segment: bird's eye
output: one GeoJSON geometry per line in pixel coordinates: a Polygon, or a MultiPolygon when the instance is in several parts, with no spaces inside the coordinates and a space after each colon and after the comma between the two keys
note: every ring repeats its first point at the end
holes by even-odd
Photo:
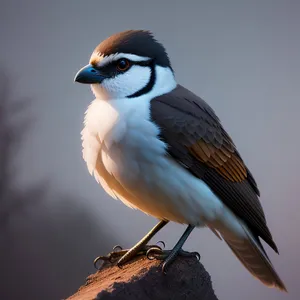
{"type": "Polygon", "coordinates": [[[117,68],[118,70],[123,72],[127,70],[130,66],[130,63],[128,59],[122,58],[123,59],[119,59],[117,62],[117,68]]]}

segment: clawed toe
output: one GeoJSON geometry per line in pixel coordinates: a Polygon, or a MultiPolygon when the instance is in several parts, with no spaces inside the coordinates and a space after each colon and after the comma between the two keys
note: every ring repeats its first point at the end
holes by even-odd
{"type": "Polygon", "coordinates": [[[133,248],[129,250],[127,250],[124,254],[119,260],[117,264],[120,268],[128,262],[133,259],[139,256],[146,255],[148,250],[153,248],[158,250],[162,250],[162,248],[156,244],[157,245],[146,245],[142,247],[139,249],[133,248]]]}
{"type": "Polygon", "coordinates": [[[168,255],[170,252],[170,250],[163,250],[160,248],[156,247],[152,247],[148,249],[146,253],[146,257],[150,260],[155,260],[153,259],[161,260],[165,259],[168,255]]]}
{"type": "Polygon", "coordinates": [[[146,245],[140,249],[136,248],[128,249],[124,249],[119,245],[117,245],[113,247],[113,251],[104,256],[98,256],[94,261],[94,267],[98,270],[100,270],[106,263],[110,263],[112,264],[118,261],[116,265],[120,268],[129,261],[138,256],[144,255],[147,256],[147,252],[151,249],[154,249],[162,251],[162,247],[165,247],[165,243],[163,241],[159,241],[156,245],[146,245]],[[160,243],[162,246],[161,248],[159,245],[160,243]]]}
{"type": "Polygon", "coordinates": [[[167,269],[174,261],[177,256],[192,257],[196,257],[199,262],[200,258],[200,254],[197,252],[188,252],[181,249],[175,253],[173,250],[163,250],[156,247],[152,247],[147,251],[146,255],[149,260],[157,259],[158,260],[162,260],[163,262],[162,267],[162,271],[165,275],[167,270],[167,269]]]}
{"type": "Polygon", "coordinates": [[[155,245],[147,245],[147,244],[156,232],[164,226],[168,221],[160,221],[147,235],[134,246],[130,249],[124,249],[118,245],[114,247],[112,252],[111,252],[106,256],[99,256],[94,260],[94,264],[95,268],[99,270],[106,262],[113,263],[117,261],[117,265],[120,269],[126,263],[138,256],[145,255],[149,260],[157,259],[163,261],[162,270],[165,274],[169,265],[171,265],[178,255],[181,256],[196,256],[198,260],[200,260],[200,256],[198,252],[187,252],[181,249],[184,243],[194,228],[195,226],[189,225],[177,243],[172,250],[163,250],[166,244],[162,241],[160,241],[155,245]],[[98,268],[97,266],[98,262],[102,260],[103,263],[98,268]]]}
{"type": "Polygon", "coordinates": [[[95,268],[98,270],[100,270],[106,262],[110,263],[114,263],[116,260],[118,258],[123,255],[124,255],[125,252],[122,250],[123,251],[114,252],[110,252],[108,255],[104,256],[99,256],[96,258],[95,259],[93,263],[95,268]],[[102,262],[102,264],[98,265],[101,260],[102,262]]]}

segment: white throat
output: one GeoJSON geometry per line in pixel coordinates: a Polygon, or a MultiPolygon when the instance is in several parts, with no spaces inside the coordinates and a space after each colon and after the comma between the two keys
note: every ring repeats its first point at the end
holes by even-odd
{"type": "MultiPolygon", "coordinates": [[[[98,155],[104,144],[107,149],[114,144],[118,143],[124,138],[128,141],[136,142],[135,139],[138,135],[131,135],[132,131],[130,128],[137,128],[135,132],[142,136],[152,136],[156,139],[157,135],[159,134],[159,130],[155,124],[149,121],[150,115],[150,101],[154,98],[171,91],[177,86],[172,70],[168,68],[164,68],[160,66],[156,66],[156,81],[151,91],[138,97],[132,98],[113,98],[99,85],[91,85],[96,98],[89,106],[86,112],[84,123],[84,128],[82,132],[83,157],[87,164],[90,173],[94,173],[95,177],[99,179],[100,174],[96,171],[96,167],[98,155]],[[128,139],[128,132],[130,136],[128,139]]],[[[160,144],[162,152],[166,151],[164,145],[160,144]]]]}
{"type": "Polygon", "coordinates": [[[150,68],[146,67],[140,67],[136,66],[138,67],[134,67],[119,78],[115,78],[110,81],[106,82],[101,85],[97,84],[92,84],[91,87],[92,91],[97,99],[106,100],[122,100],[130,102],[134,99],[141,99],[141,101],[146,101],[143,99],[151,99],[158,96],[169,92],[175,88],[177,84],[175,79],[174,74],[170,68],[166,67],[156,66],[155,68],[156,76],[156,80],[154,85],[151,91],[139,97],[133,98],[126,98],[127,95],[134,93],[146,86],[150,79],[151,73],[150,68]]]}

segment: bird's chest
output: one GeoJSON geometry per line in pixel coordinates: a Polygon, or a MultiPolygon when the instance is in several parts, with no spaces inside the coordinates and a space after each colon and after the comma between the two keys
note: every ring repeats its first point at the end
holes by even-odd
{"type": "Polygon", "coordinates": [[[156,171],[155,168],[160,168],[161,162],[165,156],[165,145],[158,138],[156,133],[157,129],[154,124],[134,112],[125,117],[121,117],[114,125],[103,140],[101,148],[101,159],[106,171],[110,173],[124,185],[136,188],[136,184],[144,184],[151,179],[151,175],[156,171]]]}
{"type": "Polygon", "coordinates": [[[220,207],[220,203],[215,198],[210,190],[202,181],[197,179],[166,155],[166,144],[158,138],[159,128],[149,119],[150,113],[147,105],[132,105],[121,107],[119,102],[117,106],[112,106],[106,103],[93,102],[87,112],[85,120],[85,127],[82,133],[83,145],[83,155],[90,172],[94,174],[95,178],[112,197],[118,198],[131,207],[138,208],[146,213],[159,218],[171,220],[182,223],[194,224],[200,227],[201,221],[198,216],[204,215],[208,218],[212,218],[215,214],[216,208],[220,207]]]}
{"type": "Polygon", "coordinates": [[[157,127],[149,118],[150,113],[148,103],[130,103],[122,106],[122,102],[112,105],[106,102],[98,101],[99,103],[94,102],[88,110],[86,117],[85,128],[83,134],[83,152],[87,163],[91,171],[95,171],[99,173],[100,177],[104,177],[105,173],[111,174],[115,180],[128,187],[134,188],[138,185],[148,185],[151,189],[151,182],[154,178],[156,174],[163,166],[165,158],[166,146],[158,137],[159,131],[157,127]]]}

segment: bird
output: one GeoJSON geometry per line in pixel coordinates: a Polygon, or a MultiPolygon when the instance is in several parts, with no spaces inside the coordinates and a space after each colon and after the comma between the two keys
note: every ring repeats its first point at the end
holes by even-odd
{"type": "Polygon", "coordinates": [[[261,242],[265,241],[275,252],[279,254],[277,246],[268,227],[264,211],[260,201],[260,191],[252,174],[239,153],[235,144],[215,112],[204,100],[188,89],[178,83],[166,49],[149,30],[126,30],[112,35],[101,42],[93,51],[88,64],[77,72],[73,81],[84,84],[89,84],[95,97],[85,112],[83,129],[81,133],[83,158],[90,173],[111,197],[120,200],[130,208],[137,209],[159,220],[149,233],[130,249],[110,253],[120,257],[117,265],[121,267],[138,253],[152,253],[153,257],[164,260],[163,266],[165,270],[173,262],[177,255],[189,255],[181,249],[193,229],[207,227],[221,240],[225,242],[248,271],[265,285],[287,292],[285,285],[276,271],[261,242]],[[165,250],[147,244],[152,237],[169,222],[173,222],[187,225],[186,230],[172,250],[165,250]]]}

